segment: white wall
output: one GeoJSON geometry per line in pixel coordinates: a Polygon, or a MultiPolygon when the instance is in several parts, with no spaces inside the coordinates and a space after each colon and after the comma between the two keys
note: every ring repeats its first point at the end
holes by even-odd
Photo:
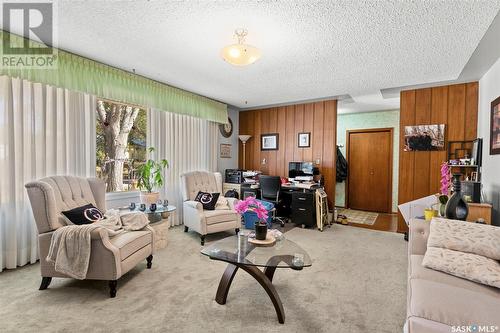
{"type": "Polygon", "coordinates": [[[482,173],[483,193],[485,197],[485,201],[492,203],[494,207],[493,218],[493,224],[500,226],[500,155],[490,155],[490,129],[491,107],[491,102],[500,96],[500,57],[496,62],[483,76],[479,82],[479,104],[478,127],[478,137],[483,138],[483,164],[482,173]]]}
{"type": "Polygon", "coordinates": [[[219,131],[219,137],[218,158],[218,170],[224,176],[225,169],[238,169],[238,154],[239,144],[238,140],[239,128],[239,113],[237,109],[228,108],[228,114],[231,119],[233,123],[233,132],[231,137],[227,138],[223,137],[219,131]],[[222,143],[231,144],[231,158],[220,158],[220,144],[222,143]]]}

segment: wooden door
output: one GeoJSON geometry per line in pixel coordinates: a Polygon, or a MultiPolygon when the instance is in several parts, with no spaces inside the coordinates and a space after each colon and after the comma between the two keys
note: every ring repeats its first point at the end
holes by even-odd
{"type": "Polygon", "coordinates": [[[392,210],[392,145],[393,131],[391,127],[387,129],[376,129],[347,131],[347,156],[349,169],[347,187],[347,207],[353,209],[377,212],[385,212],[390,213],[392,210]]]}

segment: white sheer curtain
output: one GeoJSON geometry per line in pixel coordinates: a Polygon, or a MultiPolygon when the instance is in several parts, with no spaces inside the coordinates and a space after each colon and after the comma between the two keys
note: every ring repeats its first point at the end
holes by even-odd
{"type": "Polygon", "coordinates": [[[177,207],[176,213],[172,216],[171,225],[177,225],[182,223],[182,197],[180,185],[180,175],[185,172],[201,170],[211,171],[215,172],[217,169],[218,135],[218,124],[206,120],[185,115],[176,114],[158,110],[150,109],[148,112],[148,124],[147,143],[148,147],[152,146],[156,149],[154,157],[159,159],[166,158],[169,162],[169,167],[165,172],[165,187],[160,194],[161,198],[167,198],[171,204],[177,207]]]}
{"type": "Polygon", "coordinates": [[[0,75],[0,255],[0,272],[4,268],[12,268],[37,261],[37,232],[24,185],[29,181],[56,174],[68,174],[88,177],[95,175],[95,114],[96,100],[94,96],[0,75]]]}

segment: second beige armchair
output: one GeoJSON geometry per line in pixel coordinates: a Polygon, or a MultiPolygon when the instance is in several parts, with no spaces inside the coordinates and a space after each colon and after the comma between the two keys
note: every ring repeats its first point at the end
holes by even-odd
{"type": "Polygon", "coordinates": [[[186,233],[190,228],[200,234],[201,241],[201,245],[204,245],[205,237],[208,234],[234,229],[238,234],[241,223],[241,219],[234,209],[235,198],[226,198],[228,202],[228,209],[204,210],[202,204],[194,200],[199,191],[213,193],[220,193],[223,197],[222,188],[222,177],[220,173],[216,173],[201,171],[195,171],[181,175],[181,184],[183,199],[183,221],[186,233]]]}

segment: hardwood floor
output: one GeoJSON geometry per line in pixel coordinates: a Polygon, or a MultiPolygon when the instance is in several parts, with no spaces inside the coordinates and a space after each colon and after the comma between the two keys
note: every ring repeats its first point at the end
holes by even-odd
{"type": "MultiPolygon", "coordinates": [[[[363,224],[351,223],[347,224],[350,226],[369,229],[382,231],[393,232],[397,232],[398,218],[397,214],[393,214],[377,213],[379,214],[374,224],[370,225],[363,224]]],[[[298,226],[292,223],[286,223],[284,228],[281,228],[279,224],[275,223],[273,226],[273,228],[286,232],[298,226]]]]}
{"type": "Polygon", "coordinates": [[[398,220],[398,214],[391,214],[379,213],[378,217],[373,225],[360,224],[354,223],[349,223],[350,226],[375,230],[385,231],[392,232],[397,232],[398,220]]]}

